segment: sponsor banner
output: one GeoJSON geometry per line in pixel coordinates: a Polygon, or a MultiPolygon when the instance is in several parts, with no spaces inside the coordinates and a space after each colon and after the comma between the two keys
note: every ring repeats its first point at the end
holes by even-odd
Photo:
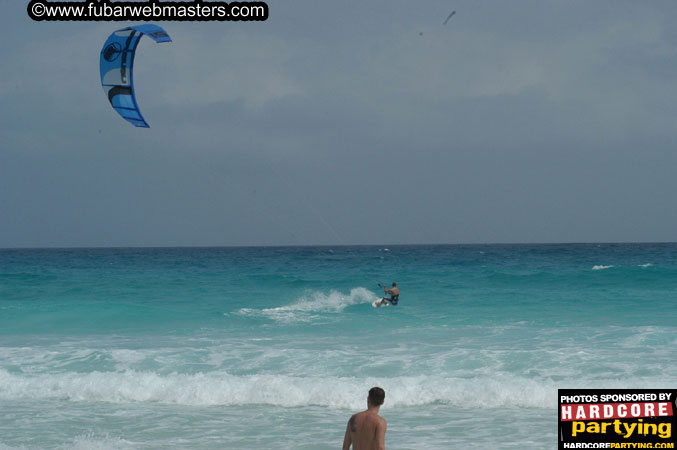
{"type": "Polygon", "coordinates": [[[674,432],[677,389],[656,389],[628,390],[611,389],[591,390],[559,389],[558,393],[559,421],[559,449],[582,448],[674,448],[675,440],[674,432]]]}

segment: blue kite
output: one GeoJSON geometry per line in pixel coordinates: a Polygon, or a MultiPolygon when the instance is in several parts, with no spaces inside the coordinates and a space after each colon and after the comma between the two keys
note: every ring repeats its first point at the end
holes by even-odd
{"type": "Polygon", "coordinates": [[[158,43],[171,42],[171,38],[162,27],[150,24],[124,28],[113,32],[103,46],[100,57],[100,73],[102,86],[112,106],[122,117],[135,126],[150,128],[141,114],[135,97],[133,81],[133,67],[136,48],[142,36],[147,35],[158,43]]]}

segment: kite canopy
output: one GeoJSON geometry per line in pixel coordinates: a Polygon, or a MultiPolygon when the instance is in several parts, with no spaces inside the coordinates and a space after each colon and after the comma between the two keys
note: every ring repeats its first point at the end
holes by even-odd
{"type": "Polygon", "coordinates": [[[148,128],[149,126],[141,114],[135,97],[133,81],[133,67],[136,48],[142,36],[147,35],[157,43],[171,42],[171,38],[161,27],[151,24],[134,26],[121,29],[112,33],[103,46],[100,57],[100,73],[102,86],[113,108],[125,119],[135,126],[148,128]]]}

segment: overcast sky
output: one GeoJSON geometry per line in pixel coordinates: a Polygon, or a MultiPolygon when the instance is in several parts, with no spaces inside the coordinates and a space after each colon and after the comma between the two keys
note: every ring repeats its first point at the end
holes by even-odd
{"type": "Polygon", "coordinates": [[[139,22],[33,22],[26,13],[27,0],[0,0],[0,247],[257,245],[677,241],[677,2],[667,1],[581,0],[363,1],[270,0],[266,22],[158,22],[174,39],[169,45],[142,39],[135,62],[135,87],[140,107],[151,129],[135,128],[114,113],[99,83],[99,52],[110,32],[139,22]],[[452,10],[458,11],[445,27],[442,22],[452,10]]]}

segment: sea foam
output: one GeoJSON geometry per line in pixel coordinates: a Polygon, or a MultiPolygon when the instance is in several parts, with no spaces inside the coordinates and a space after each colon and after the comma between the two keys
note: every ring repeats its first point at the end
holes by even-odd
{"type": "MultiPolygon", "coordinates": [[[[395,408],[443,404],[466,408],[482,408],[510,407],[547,409],[554,407],[557,389],[562,384],[549,380],[540,380],[505,374],[467,378],[432,376],[405,376],[384,378],[366,377],[314,377],[268,374],[234,376],[224,372],[212,373],[182,374],[176,373],[164,375],[152,372],[127,371],[123,372],[62,373],[34,375],[12,374],[0,369],[0,399],[62,400],[75,402],[150,403],[203,406],[269,405],[283,407],[319,406],[342,409],[353,409],[361,407],[364,399],[361,394],[373,386],[381,386],[387,391],[387,407],[395,408]]],[[[647,386],[674,383],[677,378],[657,380],[635,380],[634,384],[647,386]]],[[[610,386],[621,387],[617,380],[590,380],[584,387],[610,386]]],[[[626,380],[622,385],[633,385],[632,380],[626,380]]]]}
{"type": "Polygon", "coordinates": [[[281,322],[303,322],[312,320],[317,313],[340,313],[346,308],[353,305],[371,303],[378,298],[374,293],[363,287],[352,288],[348,295],[336,291],[332,291],[327,294],[322,292],[312,291],[301,297],[291,304],[278,307],[261,309],[243,308],[237,311],[236,314],[245,316],[256,317],[264,317],[281,322]]]}
{"type": "Polygon", "coordinates": [[[119,372],[65,373],[33,375],[13,374],[0,370],[0,399],[62,400],[78,402],[151,403],[203,406],[228,406],[261,404],[285,407],[317,406],[352,409],[362,406],[363,400],[361,393],[372,386],[379,385],[387,391],[387,400],[389,407],[421,406],[437,403],[480,408],[502,405],[532,408],[550,408],[554,385],[537,382],[533,380],[506,378],[467,379],[427,376],[379,378],[327,377],[311,377],[267,374],[243,376],[234,376],[227,373],[167,374],[131,371],[119,372]]]}

